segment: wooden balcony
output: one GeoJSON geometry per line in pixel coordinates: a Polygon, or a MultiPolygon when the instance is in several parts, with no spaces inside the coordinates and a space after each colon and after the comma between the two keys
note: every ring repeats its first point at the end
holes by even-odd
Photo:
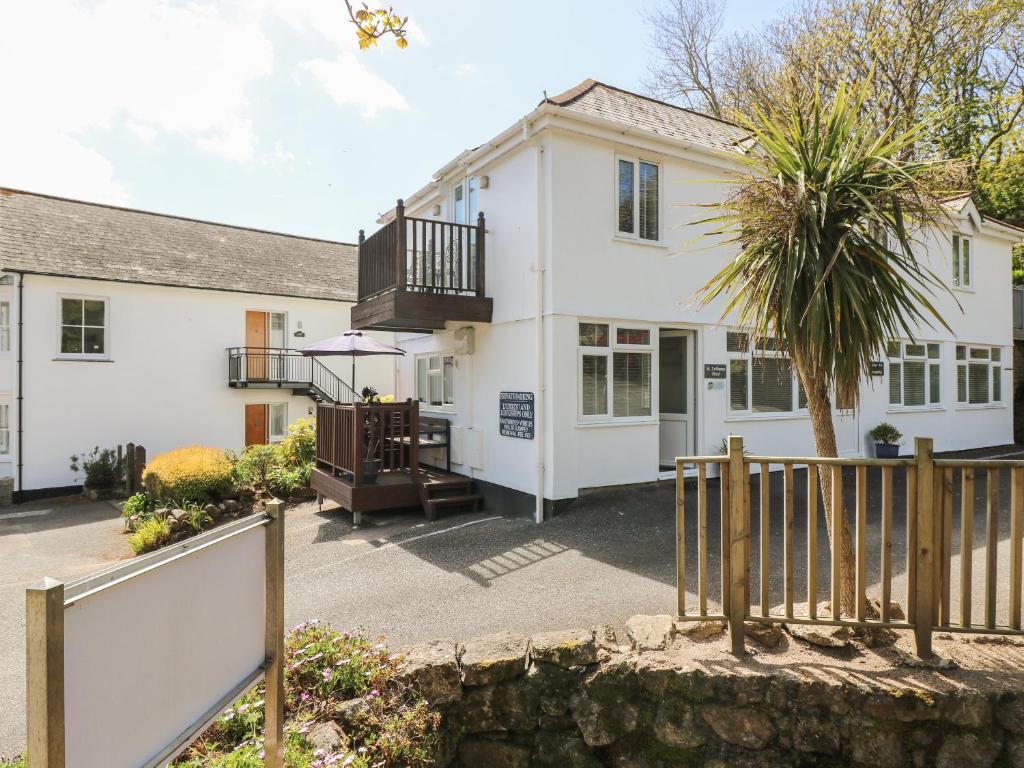
{"type": "Polygon", "coordinates": [[[405,216],[403,201],[398,200],[394,219],[368,238],[360,230],[358,262],[358,302],[352,310],[353,328],[398,331],[430,331],[443,329],[448,321],[475,322],[491,322],[493,300],[485,295],[485,256],[486,234],[484,214],[480,213],[474,226],[405,216]]]}

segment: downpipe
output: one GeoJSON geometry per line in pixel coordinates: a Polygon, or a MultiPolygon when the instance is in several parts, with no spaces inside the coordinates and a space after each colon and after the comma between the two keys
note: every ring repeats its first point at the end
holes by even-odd
{"type": "MultiPolygon", "coordinates": [[[[537,359],[537,393],[535,409],[535,434],[537,442],[537,482],[535,516],[535,524],[544,522],[545,466],[545,353],[544,320],[545,229],[544,206],[544,147],[538,144],[536,169],[537,177],[537,258],[533,267],[536,287],[536,314],[535,319],[537,359]]],[[[524,125],[524,135],[527,129],[524,125]]]]}

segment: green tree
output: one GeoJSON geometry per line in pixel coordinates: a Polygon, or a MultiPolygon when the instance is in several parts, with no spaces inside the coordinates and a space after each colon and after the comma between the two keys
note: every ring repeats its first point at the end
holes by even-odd
{"type": "MultiPolygon", "coordinates": [[[[899,132],[894,125],[879,133],[863,108],[870,92],[870,83],[853,90],[841,85],[829,104],[816,87],[807,99],[791,88],[771,111],[758,110],[748,126],[760,150],[745,157],[746,172],[735,178],[725,202],[699,224],[711,225],[710,236],[738,246],[737,256],[700,291],[702,304],[724,298],[723,316],[733,314],[756,337],[776,338],[787,348],[806,397],[818,457],[836,457],[837,450],[831,399],[857,404],[861,380],[888,339],[915,336],[920,325],[945,324],[929,299],[941,283],[914,255],[915,240],[942,215],[935,187],[943,166],[938,162],[906,159],[905,150],[920,139],[923,125],[899,132]]],[[[848,523],[842,509],[832,510],[830,472],[819,475],[829,533],[838,523],[842,567],[841,604],[846,613],[854,609],[854,556],[848,523]]]]}

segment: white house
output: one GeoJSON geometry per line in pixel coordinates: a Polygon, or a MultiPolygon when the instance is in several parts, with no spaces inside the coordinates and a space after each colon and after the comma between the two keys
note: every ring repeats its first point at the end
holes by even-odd
{"type": "MultiPolygon", "coordinates": [[[[14,477],[16,498],[25,499],[75,488],[83,480],[69,469],[69,456],[130,442],[146,446],[149,456],[183,445],[200,444],[238,450],[248,443],[280,440],[291,421],[312,415],[315,395],[345,400],[350,376],[349,360],[325,359],[325,366],[288,351],[348,329],[356,288],[356,249],[353,245],[247,229],[0,188],[0,398],[0,476],[14,477]]],[[[386,393],[394,390],[394,368],[390,359],[362,358],[357,366],[357,388],[369,384],[386,393]]]]}
{"type": "MultiPolygon", "coordinates": [[[[693,295],[731,258],[730,250],[701,241],[694,204],[720,201],[724,191],[718,180],[736,167],[731,157],[744,150],[746,134],[735,125],[589,80],[558,96],[548,98],[507,130],[444,165],[429,183],[380,221],[385,228],[361,244],[359,301],[353,312],[354,326],[396,331],[398,344],[410,353],[398,363],[398,396],[419,398],[422,411],[451,419],[453,470],[473,477],[486,495],[508,506],[549,510],[595,487],[647,482],[666,477],[677,455],[716,453],[727,434],[742,434],[753,452],[787,456],[814,453],[809,419],[785,353],[762,355],[757,343],[723,317],[720,303],[699,309],[693,295]]],[[[938,451],[1012,443],[1011,247],[1023,231],[981,216],[969,197],[949,201],[950,221],[921,244],[921,257],[951,288],[934,299],[952,330],[922,327],[914,339],[895,339],[880,353],[858,410],[835,412],[840,450],[849,456],[870,454],[866,432],[881,421],[892,422],[908,436],[932,436],[938,451]]]]}

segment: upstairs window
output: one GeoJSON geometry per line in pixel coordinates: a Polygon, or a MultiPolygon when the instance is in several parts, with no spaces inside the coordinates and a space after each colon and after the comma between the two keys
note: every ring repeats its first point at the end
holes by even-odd
{"type": "Polygon", "coordinates": [[[651,241],[659,241],[660,169],[659,165],[634,158],[620,158],[617,161],[616,191],[617,199],[617,235],[651,241]]]}
{"type": "Polygon", "coordinates": [[[908,408],[941,405],[941,345],[937,343],[907,343],[899,341],[890,341],[886,347],[889,369],[889,404],[908,408]]]}
{"type": "Polygon", "coordinates": [[[10,453],[10,405],[7,403],[0,403],[0,455],[6,455],[10,453]]]}
{"type": "Polygon", "coordinates": [[[972,273],[973,267],[972,242],[970,238],[958,233],[953,235],[952,242],[952,278],[954,287],[969,288],[973,286],[972,273]]]}
{"type": "Polygon", "coordinates": [[[454,406],[454,354],[438,354],[423,355],[416,359],[416,385],[417,399],[425,405],[436,408],[450,408],[454,406]]]}
{"type": "Polygon", "coordinates": [[[11,350],[10,321],[11,317],[10,308],[10,302],[4,301],[0,303],[0,352],[7,352],[11,350]]]}
{"type": "Polygon", "coordinates": [[[107,355],[107,300],[100,298],[60,297],[59,351],[61,356],[92,358],[101,358],[107,355]]]}
{"type": "Polygon", "coordinates": [[[977,347],[962,345],[957,345],[956,350],[957,374],[957,402],[962,404],[977,405],[997,404],[1002,402],[1002,379],[1001,348],[977,347]]]}
{"type": "Polygon", "coordinates": [[[652,358],[651,329],[626,326],[613,327],[607,323],[582,322],[578,324],[579,356],[578,378],[579,383],[580,417],[586,420],[628,419],[647,418],[652,415],[652,358]]]}

